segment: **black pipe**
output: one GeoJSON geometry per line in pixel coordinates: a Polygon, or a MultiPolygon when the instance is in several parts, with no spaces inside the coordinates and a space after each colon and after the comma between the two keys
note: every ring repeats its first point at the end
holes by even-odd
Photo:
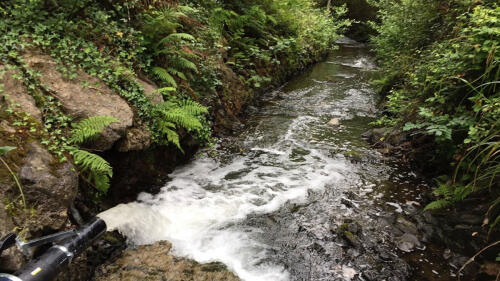
{"type": "MultiPolygon", "coordinates": [[[[6,280],[31,281],[47,281],[54,280],[63,269],[68,266],[72,259],[80,254],[100,236],[106,231],[106,224],[101,218],[94,218],[93,220],[76,230],[74,236],[63,239],[61,242],[48,249],[45,253],[28,264],[14,274],[19,279],[3,279],[6,280]]],[[[0,274],[0,281],[2,277],[0,274]]]]}

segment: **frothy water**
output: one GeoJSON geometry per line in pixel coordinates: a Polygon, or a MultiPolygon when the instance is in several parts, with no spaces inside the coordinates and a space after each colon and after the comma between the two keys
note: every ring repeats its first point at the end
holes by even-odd
{"type": "MultiPolygon", "coordinates": [[[[241,153],[226,153],[219,149],[220,157],[200,156],[189,164],[175,170],[170,176],[171,180],[155,195],[143,193],[139,195],[136,202],[119,205],[99,215],[107,224],[110,230],[118,230],[128,238],[131,243],[141,245],[166,240],[172,243],[174,254],[201,262],[219,261],[225,264],[244,281],[277,281],[294,279],[289,270],[281,261],[275,258],[280,250],[267,239],[270,229],[259,223],[252,223],[249,217],[263,218],[289,204],[306,205],[310,203],[311,195],[326,192],[341,193],[352,188],[351,180],[360,181],[356,173],[357,168],[344,157],[331,152],[354,147],[359,150],[367,150],[366,145],[352,145],[360,142],[358,133],[355,137],[348,137],[354,133],[347,130],[352,122],[363,124],[362,129],[367,127],[365,118],[373,118],[374,103],[371,91],[363,75],[374,67],[370,57],[358,50],[348,56],[337,57],[333,54],[328,62],[319,64],[303,76],[292,81],[269,96],[269,101],[249,122],[248,129],[232,145],[240,148],[241,153]],[[341,119],[341,127],[331,129],[325,124],[333,117],[341,119]],[[345,82],[356,78],[356,89],[345,82]]],[[[355,274],[349,267],[342,267],[340,274],[347,281],[355,274]]]]}

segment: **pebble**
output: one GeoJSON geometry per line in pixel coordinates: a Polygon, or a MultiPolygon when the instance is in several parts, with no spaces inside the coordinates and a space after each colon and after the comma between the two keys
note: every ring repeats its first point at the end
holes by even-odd
{"type": "Polygon", "coordinates": [[[330,120],[327,124],[328,126],[333,127],[338,127],[340,124],[340,120],[338,118],[334,118],[330,120]]]}

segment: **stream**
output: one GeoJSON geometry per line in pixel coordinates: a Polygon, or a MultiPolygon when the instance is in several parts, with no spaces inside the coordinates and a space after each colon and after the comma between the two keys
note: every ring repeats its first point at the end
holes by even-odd
{"type": "Polygon", "coordinates": [[[247,281],[318,280],[450,280],[450,272],[437,255],[424,254],[426,246],[415,240],[419,233],[412,233],[413,224],[403,217],[409,211],[418,208],[419,190],[426,186],[402,162],[388,159],[369,145],[361,136],[378,116],[375,94],[369,82],[376,68],[373,58],[363,45],[344,39],[339,49],[331,54],[326,61],[317,64],[274,91],[263,96],[259,107],[250,107],[244,131],[237,136],[220,140],[214,149],[205,151],[188,164],[176,169],[158,194],[140,194],[136,202],[119,205],[101,214],[110,229],[118,229],[134,245],[150,244],[162,240],[171,241],[175,255],[190,258],[202,263],[216,261],[222,262],[241,279],[247,281]],[[409,265],[404,249],[424,264],[417,269],[409,265]],[[407,226],[407,230],[394,230],[394,221],[407,226]],[[334,118],[338,118],[339,124],[327,125],[334,118]]]}

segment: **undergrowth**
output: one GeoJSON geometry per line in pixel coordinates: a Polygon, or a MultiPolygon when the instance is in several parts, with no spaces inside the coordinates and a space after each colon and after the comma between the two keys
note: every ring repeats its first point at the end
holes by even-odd
{"type": "Polygon", "coordinates": [[[492,203],[485,217],[492,231],[500,220],[500,176],[499,146],[500,94],[499,90],[500,62],[500,7],[497,1],[488,0],[482,1],[443,1],[407,0],[399,1],[381,0],[372,2],[379,7],[381,23],[375,26],[379,34],[372,39],[379,61],[384,70],[382,77],[378,82],[385,96],[385,107],[388,114],[378,125],[396,126],[416,137],[426,136],[432,140],[434,151],[428,151],[429,155],[437,155],[428,165],[445,168],[438,169],[445,174],[435,192],[439,199],[428,205],[427,209],[448,207],[472,196],[482,198],[492,203]]]}

